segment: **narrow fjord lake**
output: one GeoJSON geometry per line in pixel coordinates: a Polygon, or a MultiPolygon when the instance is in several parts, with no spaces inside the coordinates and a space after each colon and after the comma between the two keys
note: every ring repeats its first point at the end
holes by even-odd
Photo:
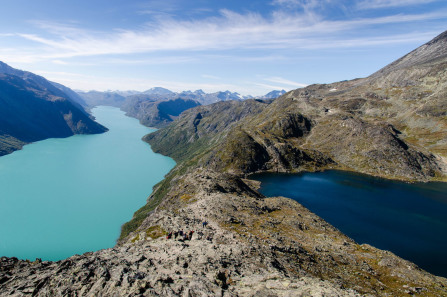
{"type": "Polygon", "coordinates": [[[268,197],[283,196],[294,199],[319,216],[359,243],[367,243],[381,249],[388,250],[405,259],[412,261],[422,268],[436,275],[447,277],[447,183],[419,183],[411,184],[372,177],[353,173],[337,171],[328,171],[316,173],[288,174],[258,174],[250,177],[261,182],[261,192],[268,197]]]}
{"type": "Polygon", "coordinates": [[[0,256],[13,256],[24,259],[60,260],[73,255],[114,246],[122,224],[131,219],[134,212],[144,205],[155,184],[161,180],[176,164],[172,159],[152,152],[149,145],[141,140],[142,136],[155,130],[140,125],[138,120],[126,116],[119,109],[110,107],[99,107],[92,110],[97,121],[111,130],[100,135],[77,135],[63,139],[50,139],[27,145],[21,150],[0,158],[0,256]]]}

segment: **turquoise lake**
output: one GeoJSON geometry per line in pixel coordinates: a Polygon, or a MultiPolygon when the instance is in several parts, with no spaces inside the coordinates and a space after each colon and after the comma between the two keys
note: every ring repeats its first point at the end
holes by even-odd
{"type": "Polygon", "coordinates": [[[447,277],[447,183],[416,183],[412,184],[382,179],[354,173],[338,171],[326,171],[317,173],[287,174],[260,174],[249,177],[261,182],[261,192],[266,196],[284,196],[294,199],[319,216],[359,243],[367,243],[381,249],[389,250],[401,257],[415,263],[420,267],[436,275],[447,277]]]}
{"type": "Polygon", "coordinates": [[[110,129],[107,133],[96,135],[77,135],[62,139],[50,139],[27,145],[21,150],[0,158],[0,256],[13,256],[24,259],[60,260],[73,255],[114,246],[119,235],[121,225],[131,219],[134,212],[146,203],[154,185],[161,180],[176,165],[172,159],[153,152],[148,144],[140,140],[144,135],[155,130],[140,125],[138,120],[126,116],[117,108],[100,106],[91,110],[98,122],[110,129]]]}

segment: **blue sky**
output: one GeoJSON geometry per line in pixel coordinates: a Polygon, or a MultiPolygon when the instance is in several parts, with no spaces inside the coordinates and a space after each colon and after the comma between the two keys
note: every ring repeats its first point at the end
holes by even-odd
{"type": "Polygon", "coordinates": [[[314,83],[327,83],[367,76],[438,35],[447,29],[447,0],[369,0],[351,1],[329,0],[272,0],[268,1],[198,0],[181,1],[177,0],[152,1],[134,0],[3,0],[0,22],[0,60],[16,68],[31,71],[75,89],[86,90],[145,90],[158,85],[175,91],[203,89],[208,92],[228,89],[242,94],[261,95],[273,89],[293,89],[314,83]]]}

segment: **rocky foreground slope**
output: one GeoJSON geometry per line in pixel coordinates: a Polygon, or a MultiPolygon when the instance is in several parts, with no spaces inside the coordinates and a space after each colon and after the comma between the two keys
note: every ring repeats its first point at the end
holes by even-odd
{"type": "Polygon", "coordinates": [[[114,248],[72,257],[58,262],[23,261],[12,258],[2,258],[0,264],[0,295],[15,296],[313,296],[447,296],[447,279],[432,275],[389,252],[380,250],[368,245],[359,245],[295,201],[283,197],[265,198],[257,190],[257,183],[246,179],[246,175],[259,171],[294,171],[332,168],[345,169],[405,180],[445,180],[446,132],[445,86],[446,82],[445,34],[405,57],[403,64],[395,64],[368,78],[326,85],[315,85],[290,92],[272,102],[251,100],[242,102],[223,102],[208,106],[200,106],[184,113],[171,125],[145,137],[156,151],[172,156],[178,164],[154,190],[146,205],[135,213],[134,218],[123,226],[119,243],[114,248]],[[191,240],[166,239],[166,234],[181,229],[194,232],[191,240]]]}

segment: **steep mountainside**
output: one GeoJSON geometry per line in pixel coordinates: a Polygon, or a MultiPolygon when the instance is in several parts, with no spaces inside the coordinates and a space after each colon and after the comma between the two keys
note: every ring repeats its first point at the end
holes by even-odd
{"type": "Polygon", "coordinates": [[[88,134],[101,133],[107,131],[107,129],[94,121],[78,103],[72,101],[73,99],[42,77],[34,75],[30,73],[17,70],[10,71],[9,66],[2,65],[4,71],[5,67],[9,72],[0,74],[0,156],[10,153],[21,148],[24,144],[53,137],[66,137],[76,134],[88,134]]]}
{"type": "MultiPolygon", "coordinates": [[[[154,150],[174,158],[179,164],[154,190],[146,205],[135,213],[133,220],[123,226],[122,243],[138,233],[153,227],[154,212],[174,210],[180,216],[185,214],[182,209],[197,209],[210,196],[220,196],[219,201],[224,201],[224,197],[235,195],[244,201],[255,191],[245,180],[239,180],[232,186],[224,187],[222,181],[229,179],[214,172],[225,172],[236,178],[258,171],[284,171],[319,170],[330,168],[349,170],[390,178],[409,180],[446,180],[446,81],[446,60],[438,43],[446,41],[445,33],[422,47],[428,60],[406,56],[406,67],[393,68],[394,63],[368,78],[325,85],[314,85],[290,92],[271,102],[252,101],[238,102],[223,102],[186,111],[172,124],[145,137],[154,150]],[[194,187],[202,177],[217,183],[204,193],[194,187]]],[[[239,206],[233,201],[233,211],[209,210],[209,216],[223,216],[214,220],[223,229],[266,238],[265,244],[272,244],[272,235],[257,233],[268,226],[265,222],[255,226],[247,221],[252,216],[247,214],[246,206],[239,206]]],[[[379,271],[369,265],[371,274],[360,286],[355,277],[337,274],[327,280],[341,279],[344,287],[379,295],[387,295],[386,290],[391,290],[394,297],[405,293],[384,280],[397,272],[379,271]],[[384,284],[385,291],[368,291],[372,281],[384,284]]],[[[273,233],[284,234],[286,239],[295,234],[307,233],[306,229],[298,226],[291,228],[278,221],[273,233]]],[[[292,220],[298,221],[304,214],[303,209],[289,212],[299,215],[292,220]]],[[[333,254],[335,249],[325,247],[333,260],[339,258],[333,254]]],[[[379,262],[384,258],[376,254],[367,256],[379,262]]],[[[325,275],[321,269],[311,275],[325,275]]],[[[316,244],[309,244],[307,251],[314,249],[316,244]]],[[[421,295],[431,296],[428,290],[421,295]]],[[[415,277],[416,271],[407,272],[415,277]]],[[[277,209],[285,210],[282,206],[276,205],[277,209]]]]}
{"type": "Polygon", "coordinates": [[[55,82],[51,82],[55,87],[59,89],[67,95],[74,101],[83,107],[87,107],[88,104],[85,101],[80,95],[71,89],[61,84],[55,82]]]}
{"type": "Polygon", "coordinates": [[[163,101],[158,101],[154,102],[140,99],[133,97],[132,99],[128,98],[121,108],[129,116],[139,119],[141,124],[150,127],[156,127],[158,128],[166,126],[179,116],[183,111],[200,105],[200,103],[192,100],[178,99],[163,101]]]}
{"type": "Polygon", "coordinates": [[[177,161],[182,161],[204,151],[210,150],[220,142],[234,128],[235,124],[244,119],[261,112],[266,108],[267,104],[260,100],[246,100],[242,102],[234,101],[219,102],[211,105],[198,107],[184,112],[174,124],[149,135],[145,136],[144,140],[150,142],[154,151],[169,155],[177,161]]]}
{"type": "Polygon", "coordinates": [[[171,124],[145,137],[154,150],[173,157],[178,164],[154,189],[145,206],[135,212],[133,219],[123,226],[118,245],[114,248],[72,257],[60,262],[27,262],[12,258],[2,258],[0,262],[0,295],[14,295],[31,294],[35,296],[55,295],[183,296],[447,296],[447,279],[435,276],[389,252],[364,244],[358,244],[293,200],[281,197],[265,198],[257,190],[259,184],[244,177],[256,171],[294,171],[332,168],[345,169],[392,178],[408,180],[445,180],[446,139],[446,62],[442,45],[446,37],[445,33],[422,47],[423,54],[407,55],[404,63],[394,63],[368,78],[323,85],[314,85],[289,92],[274,101],[253,100],[220,102],[187,110],[171,124]],[[168,238],[169,231],[194,231],[191,241],[182,237],[168,238]]]}
{"type": "Polygon", "coordinates": [[[43,77],[27,71],[23,71],[12,67],[0,61],[0,73],[5,74],[13,75],[19,77],[25,81],[30,82],[38,86],[42,89],[47,90],[54,95],[66,98],[74,105],[84,112],[86,111],[80,106],[86,106],[85,102],[77,93],[66,87],[60,84],[53,82],[49,81],[43,77]]]}

